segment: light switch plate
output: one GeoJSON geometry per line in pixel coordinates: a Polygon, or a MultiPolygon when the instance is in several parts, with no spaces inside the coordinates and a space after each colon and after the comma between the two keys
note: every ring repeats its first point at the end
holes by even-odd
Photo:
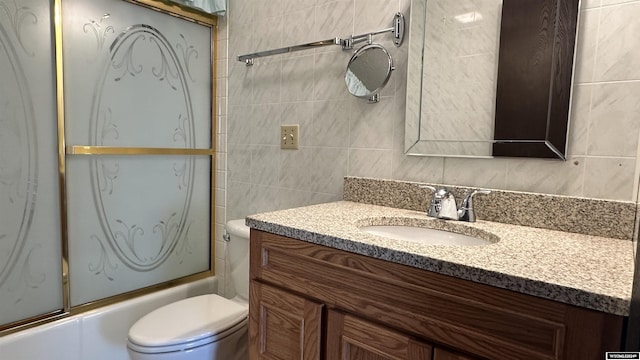
{"type": "Polygon", "coordinates": [[[299,149],[299,124],[293,125],[281,125],[281,149],[299,149]]]}

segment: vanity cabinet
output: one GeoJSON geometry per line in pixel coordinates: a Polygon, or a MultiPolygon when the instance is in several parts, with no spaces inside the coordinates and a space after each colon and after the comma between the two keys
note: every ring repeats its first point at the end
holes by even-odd
{"type": "Polygon", "coordinates": [[[603,359],[605,351],[620,351],[623,322],[622,317],[565,304],[343,251],[252,229],[250,261],[250,313],[249,336],[250,359],[350,359],[422,359],[445,360],[503,359],[603,359]]]}

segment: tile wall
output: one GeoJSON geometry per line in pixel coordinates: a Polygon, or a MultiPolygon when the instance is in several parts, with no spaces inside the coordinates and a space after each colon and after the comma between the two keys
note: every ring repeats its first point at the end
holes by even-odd
{"type": "Polygon", "coordinates": [[[215,79],[217,108],[216,111],[216,172],[215,195],[215,252],[216,256],[215,263],[215,272],[220,281],[219,293],[225,294],[225,269],[227,264],[225,262],[225,243],[223,240],[226,218],[226,188],[227,174],[226,170],[227,148],[226,144],[227,140],[227,94],[228,34],[227,17],[219,17],[216,43],[217,51],[215,55],[216,69],[215,79]]]}
{"type": "MultiPolygon", "coordinates": [[[[408,157],[403,154],[407,47],[394,48],[387,35],[377,37],[392,53],[398,68],[378,104],[370,105],[346,93],[343,76],[350,53],[331,47],[260,59],[250,68],[235,60],[236,55],[389,27],[393,14],[399,10],[409,16],[410,0],[232,0],[222,24],[219,40],[221,62],[218,81],[220,101],[217,224],[254,213],[341,199],[344,175],[487,187],[499,189],[614,200],[635,201],[638,187],[638,160],[640,124],[640,1],[606,0],[582,0],[568,158],[566,162],[531,159],[473,159],[430,157],[408,157]],[[300,124],[300,150],[279,150],[279,128],[280,124],[300,124]]],[[[220,230],[217,244],[223,249],[220,230]]],[[[223,271],[223,262],[219,261],[217,267],[223,271]]]]}
{"type": "Polygon", "coordinates": [[[241,0],[229,3],[229,58],[227,164],[227,219],[241,218],[250,213],[286,208],[341,199],[343,177],[347,174],[388,178],[392,176],[392,157],[395,143],[401,149],[402,115],[404,106],[403,79],[406,73],[406,48],[394,48],[389,34],[377,37],[391,52],[398,66],[390,84],[383,93],[381,103],[370,105],[348,94],[343,79],[345,68],[351,54],[337,46],[259,59],[252,68],[234,60],[238,54],[247,53],[317,40],[362,33],[389,27],[394,14],[399,11],[408,12],[409,0],[359,0],[337,1],[311,0],[283,0],[273,1],[241,0]],[[279,150],[279,128],[280,124],[300,124],[300,150],[279,150]]]}

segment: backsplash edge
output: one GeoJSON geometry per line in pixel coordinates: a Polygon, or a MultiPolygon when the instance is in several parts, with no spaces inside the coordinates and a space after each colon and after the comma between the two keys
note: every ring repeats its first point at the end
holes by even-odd
{"type": "MultiPolygon", "coordinates": [[[[482,220],[597,236],[627,240],[633,239],[636,213],[636,202],[594,199],[492,189],[491,194],[473,197],[478,219],[482,220]]],[[[445,186],[454,193],[459,203],[466,191],[473,188],[461,186],[346,176],[344,180],[343,200],[418,211],[426,211],[431,199],[431,190],[419,187],[422,185],[445,186]]]]}

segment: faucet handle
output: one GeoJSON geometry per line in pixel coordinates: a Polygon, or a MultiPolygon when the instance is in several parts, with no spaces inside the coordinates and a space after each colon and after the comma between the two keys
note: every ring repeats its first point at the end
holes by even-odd
{"type": "Polygon", "coordinates": [[[476,195],[478,194],[482,194],[486,195],[491,193],[491,190],[485,189],[474,189],[476,190],[471,190],[468,194],[464,195],[467,196],[471,198],[476,195]]]}
{"type": "Polygon", "coordinates": [[[428,185],[419,185],[419,188],[422,188],[431,190],[433,194],[429,207],[427,212],[429,217],[436,217],[439,210],[437,208],[436,194],[437,190],[436,187],[428,185]]]}
{"type": "Polygon", "coordinates": [[[471,191],[467,193],[462,201],[460,208],[458,211],[458,216],[460,221],[474,222],[476,221],[476,217],[473,203],[473,199],[475,195],[481,194],[486,195],[491,193],[491,191],[484,189],[477,189],[471,191]]]}

